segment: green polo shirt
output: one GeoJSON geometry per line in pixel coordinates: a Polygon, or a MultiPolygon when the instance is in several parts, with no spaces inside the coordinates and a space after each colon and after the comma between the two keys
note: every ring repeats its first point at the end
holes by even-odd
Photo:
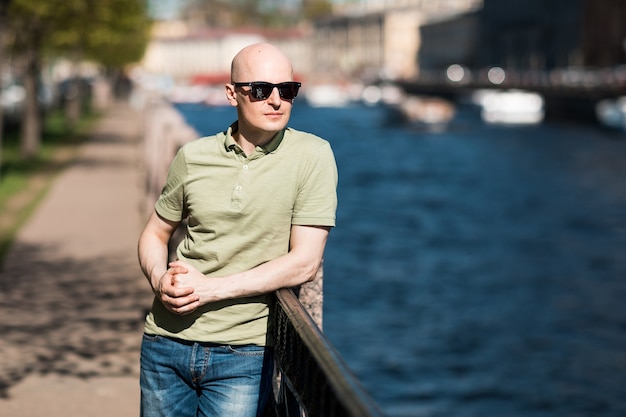
{"type": "MultiPolygon", "coordinates": [[[[252,155],[245,155],[231,136],[238,123],[234,123],[227,131],[188,143],[179,150],[170,167],[166,183],[155,207],[158,214],[168,220],[179,221],[187,217],[188,225],[186,236],[177,248],[177,257],[193,265],[210,279],[214,276],[221,276],[244,271],[286,254],[289,248],[290,229],[292,225],[335,226],[337,171],[334,156],[328,142],[316,136],[289,128],[280,132],[265,146],[256,148],[252,155]]],[[[192,314],[182,316],[169,313],[156,298],[146,320],[145,331],[150,334],[169,336],[187,340],[238,345],[243,344],[266,345],[269,295],[206,304],[192,314]]]]}

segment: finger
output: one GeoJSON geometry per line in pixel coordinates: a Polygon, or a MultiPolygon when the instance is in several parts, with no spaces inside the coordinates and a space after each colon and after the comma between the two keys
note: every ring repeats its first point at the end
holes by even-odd
{"type": "Polygon", "coordinates": [[[172,274],[171,279],[171,280],[172,285],[180,284],[184,283],[185,279],[185,277],[188,275],[184,274],[176,273],[177,274],[172,274]]]}
{"type": "Polygon", "coordinates": [[[187,274],[189,271],[186,267],[178,265],[170,265],[169,270],[168,268],[168,273],[172,275],[183,274],[187,274]]]}
{"type": "Polygon", "coordinates": [[[161,291],[162,293],[172,297],[178,297],[185,296],[190,294],[195,290],[191,287],[185,286],[176,286],[177,283],[180,284],[183,282],[180,278],[177,278],[178,275],[174,275],[168,272],[169,278],[162,280],[161,285],[161,291]]]}
{"type": "Polygon", "coordinates": [[[199,307],[199,300],[192,298],[187,298],[185,299],[172,299],[168,301],[170,302],[164,303],[166,308],[174,313],[179,314],[187,314],[195,310],[199,307]]]}
{"type": "Polygon", "coordinates": [[[190,295],[183,297],[171,297],[165,294],[161,298],[162,303],[171,310],[174,311],[177,309],[179,309],[191,304],[198,303],[200,298],[196,295],[190,295]]]}
{"type": "Polygon", "coordinates": [[[199,301],[196,301],[181,307],[174,308],[172,311],[177,314],[182,315],[190,314],[191,313],[195,311],[199,306],[199,301]]]}
{"type": "Polygon", "coordinates": [[[179,268],[188,272],[189,268],[189,265],[182,261],[178,260],[176,261],[171,262],[167,265],[171,268],[179,268]]]}
{"type": "MultiPolygon", "coordinates": [[[[166,288],[164,292],[164,294],[170,298],[175,299],[180,299],[189,296],[194,293],[194,288],[192,287],[179,287],[171,286],[167,288],[166,288]]],[[[193,296],[196,297],[198,296],[193,296]]]]}

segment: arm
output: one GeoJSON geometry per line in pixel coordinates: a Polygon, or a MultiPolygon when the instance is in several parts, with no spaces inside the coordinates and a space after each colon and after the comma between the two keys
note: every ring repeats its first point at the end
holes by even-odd
{"type": "Polygon", "coordinates": [[[153,212],[142,232],[139,239],[138,248],[139,263],[144,274],[148,280],[156,296],[169,311],[179,314],[184,314],[190,307],[194,309],[198,307],[198,296],[193,293],[193,288],[174,287],[173,282],[174,277],[171,270],[167,269],[168,253],[168,241],[178,226],[180,222],[172,222],[160,217],[157,213],[153,212]]]}
{"type": "MultiPolygon", "coordinates": [[[[291,230],[290,245],[290,251],[285,255],[246,271],[222,277],[213,277],[209,279],[190,265],[180,261],[170,263],[170,271],[174,276],[174,285],[180,288],[193,287],[198,296],[200,305],[221,300],[253,296],[271,292],[280,288],[296,286],[313,280],[321,264],[324,250],[331,227],[294,225],[291,230]]],[[[188,309],[196,308],[189,304],[188,309]]],[[[194,311],[184,308],[185,312],[194,311]]]]}

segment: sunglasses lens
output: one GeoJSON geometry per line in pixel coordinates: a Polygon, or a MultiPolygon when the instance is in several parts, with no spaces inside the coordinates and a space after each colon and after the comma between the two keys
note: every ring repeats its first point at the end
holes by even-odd
{"type": "Polygon", "coordinates": [[[291,100],[295,98],[297,94],[298,90],[298,86],[299,87],[297,83],[290,82],[288,83],[283,83],[278,85],[278,87],[279,93],[282,98],[286,100],[291,100]]]}
{"type": "Polygon", "coordinates": [[[269,83],[251,83],[251,90],[252,94],[255,99],[264,100],[268,98],[271,94],[273,89],[273,85],[269,83]]]}
{"type": "Polygon", "coordinates": [[[254,98],[260,100],[264,100],[270,97],[275,86],[277,88],[281,98],[287,100],[291,100],[296,97],[299,89],[300,83],[296,82],[287,82],[278,84],[274,84],[265,82],[254,82],[250,83],[251,93],[254,98]]]}

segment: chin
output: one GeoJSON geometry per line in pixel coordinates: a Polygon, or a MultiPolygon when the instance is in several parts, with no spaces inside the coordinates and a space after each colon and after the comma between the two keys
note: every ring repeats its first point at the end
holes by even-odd
{"type": "Polygon", "coordinates": [[[263,125],[258,127],[260,127],[263,131],[264,130],[268,132],[277,132],[285,128],[287,125],[289,118],[285,118],[283,119],[271,122],[263,123],[263,125]]]}

